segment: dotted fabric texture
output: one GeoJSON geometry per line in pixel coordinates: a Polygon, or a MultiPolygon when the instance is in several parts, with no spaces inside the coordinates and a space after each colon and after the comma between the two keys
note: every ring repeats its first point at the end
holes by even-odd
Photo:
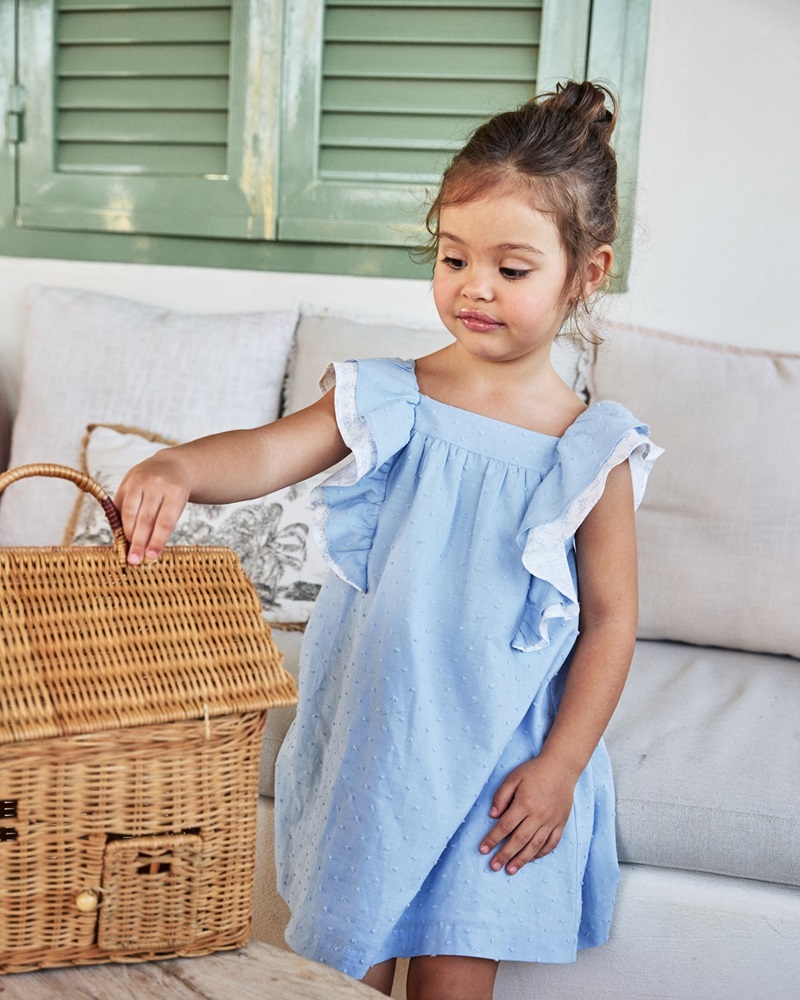
{"type": "Polygon", "coordinates": [[[335,365],[337,418],[355,459],[317,491],[320,542],[333,567],[319,597],[303,646],[298,714],[279,754],[276,775],[276,832],[279,887],[293,912],[286,939],[300,953],[360,977],[368,966],[389,956],[446,953],[531,961],[572,962],[578,948],[601,943],[607,936],[617,878],[613,791],[609,759],[601,743],[577,786],[574,810],[558,849],[513,877],[492,871],[477,847],[492,824],[488,816],[492,794],[510,770],[539,751],[559,703],[567,660],[577,633],[572,510],[584,517],[612,465],[631,457],[637,499],[656,453],[643,426],[624,408],[608,403],[586,410],[560,440],[445,405],[419,394],[412,361],[373,360],[335,365]],[[554,530],[541,532],[554,570],[546,580],[531,576],[527,541],[537,526],[560,526],[560,557],[555,556],[554,530]]]}

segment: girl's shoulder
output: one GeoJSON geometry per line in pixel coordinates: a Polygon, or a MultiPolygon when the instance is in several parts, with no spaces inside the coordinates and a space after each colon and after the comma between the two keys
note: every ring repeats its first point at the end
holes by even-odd
{"type": "Polygon", "coordinates": [[[579,433],[583,435],[595,435],[599,437],[607,437],[628,429],[642,429],[644,433],[648,433],[647,425],[638,420],[623,404],[609,400],[598,400],[584,405],[566,428],[563,437],[568,438],[579,433]]]}

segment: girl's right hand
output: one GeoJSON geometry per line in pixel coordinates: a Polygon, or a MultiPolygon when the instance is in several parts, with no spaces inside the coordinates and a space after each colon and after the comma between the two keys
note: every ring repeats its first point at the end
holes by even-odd
{"type": "Polygon", "coordinates": [[[189,499],[190,492],[189,485],[178,461],[165,449],[131,469],[124,477],[116,493],[114,501],[121,514],[123,529],[129,542],[128,563],[132,565],[153,562],[160,557],[189,499]]]}

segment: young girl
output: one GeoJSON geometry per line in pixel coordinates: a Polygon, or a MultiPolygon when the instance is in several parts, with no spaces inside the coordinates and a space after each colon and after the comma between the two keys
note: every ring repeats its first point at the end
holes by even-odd
{"type": "Polygon", "coordinates": [[[352,461],[317,490],[318,538],[332,569],[304,638],[298,713],[278,759],[276,804],[278,879],[292,912],[286,940],[301,954],[331,964],[389,994],[397,956],[409,956],[408,995],[417,1000],[490,1000],[498,960],[567,962],[608,935],[617,878],[612,777],[601,737],[621,692],[632,655],[637,613],[634,513],[658,449],[647,440],[647,428],[615,402],[587,406],[558,378],[549,358],[555,336],[610,273],[616,224],[616,167],[609,140],[617,111],[612,95],[589,83],[571,83],[481,126],[449,167],[427,219],[436,256],[433,284],[435,306],[454,343],[422,359],[349,361],[327,369],[319,403],[265,427],[213,436],[156,455],[127,474],[117,496],[134,563],[158,558],[186,501],[225,502],[260,496],[317,473],[352,453],[352,461]]]}

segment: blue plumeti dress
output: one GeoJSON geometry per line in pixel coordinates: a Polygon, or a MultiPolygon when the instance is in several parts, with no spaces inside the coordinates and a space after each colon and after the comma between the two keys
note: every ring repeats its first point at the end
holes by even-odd
{"type": "Polygon", "coordinates": [[[286,940],[296,952],[361,978],[370,966],[390,957],[445,954],[520,961],[571,962],[580,948],[601,944],[608,936],[618,875],[611,768],[602,741],[578,782],[571,815],[558,848],[513,876],[491,870],[478,845],[495,823],[488,815],[493,794],[510,771],[539,752],[557,711],[579,622],[573,535],[600,496],[611,467],[630,460],[637,506],[653,461],[661,451],[647,437],[648,429],[616,402],[593,403],[559,439],[449,406],[419,393],[413,360],[376,359],[335,364],[323,376],[323,389],[334,385],[337,422],[354,458],[316,490],[317,538],[332,570],[321,591],[302,646],[299,707],[278,759],[276,777],[276,856],[279,888],[292,912],[286,940]]]}

